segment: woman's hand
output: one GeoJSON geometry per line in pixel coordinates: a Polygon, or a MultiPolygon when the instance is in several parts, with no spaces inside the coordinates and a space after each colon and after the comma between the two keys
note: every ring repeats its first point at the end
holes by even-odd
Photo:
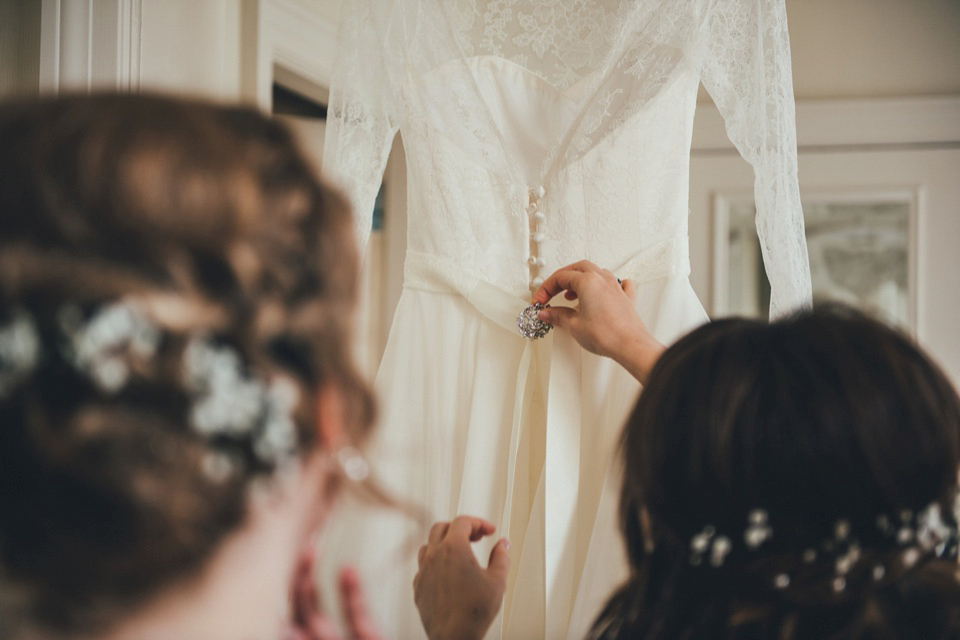
{"type": "Polygon", "coordinates": [[[543,305],[563,291],[567,300],[579,300],[578,308],[554,307],[540,311],[539,319],[567,330],[582,347],[596,354],[612,358],[644,384],[664,347],[651,336],[634,308],[636,291],[632,282],[624,280],[621,285],[614,274],[588,261],[582,261],[560,269],[547,278],[532,300],[543,305]]]}
{"type": "MultiPolygon", "coordinates": [[[[311,546],[302,552],[297,565],[291,589],[292,607],[292,621],[283,640],[341,640],[341,636],[330,618],[322,611],[314,577],[315,552],[311,546]]],[[[339,583],[344,622],[347,627],[348,637],[354,640],[381,640],[381,636],[369,615],[362,586],[355,570],[351,568],[345,568],[340,575],[339,583]]]]}
{"type": "Polygon", "coordinates": [[[480,640],[486,633],[501,607],[509,568],[509,543],[504,537],[492,548],[487,569],[482,568],[473,553],[471,544],[496,531],[493,524],[482,519],[461,515],[451,522],[437,522],[431,529],[428,541],[419,551],[419,570],[414,579],[415,601],[429,640],[480,640]]]}

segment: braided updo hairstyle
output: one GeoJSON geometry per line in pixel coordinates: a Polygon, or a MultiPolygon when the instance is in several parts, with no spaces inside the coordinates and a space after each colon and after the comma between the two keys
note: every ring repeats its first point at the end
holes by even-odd
{"type": "Polygon", "coordinates": [[[192,399],[183,377],[183,353],[191,338],[202,335],[237,354],[245,371],[266,380],[279,375],[294,382],[300,397],[293,412],[299,456],[317,447],[311,401],[320,385],[336,385],[344,392],[349,436],[359,444],[373,421],[372,397],[352,362],[350,329],[358,267],[350,208],[339,194],[322,184],[285,127],[250,108],[218,106],[159,97],[103,94],[0,105],[0,326],[22,316],[32,318],[41,348],[40,360],[24,379],[0,394],[0,633],[22,619],[54,633],[103,630],[164,586],[197,572],[219,544],[245,520],[250,485],[270,477],[276,466],[256,455],[248,438],[213,443],[188,425],[192,399]],[[162,336],[153,358],[129,362],[131,379],[118,389],[103,389],[61,355],[64,309],[87,321],[108,305],[133,299],[162,336]],[[232,474],[212,474],[204,466],[215,443],[235,463],[232,474]]]}
{"type": "Polygon", "coordinates": [[[771,324],[741,319],[718,320],[695,330],[668,349],[657,363],[625,429],[622,446],[624,474],[620,513],[631,569],[630,579],[611,599],[593,627],[591,638],[616,639],[908,639],[940,640],[960,638],[960,583],[957,576],[957,476],[960,463],[960,400],[947,378],[907,337],[852,310],[837,307],[805,312],[771,324]]]}

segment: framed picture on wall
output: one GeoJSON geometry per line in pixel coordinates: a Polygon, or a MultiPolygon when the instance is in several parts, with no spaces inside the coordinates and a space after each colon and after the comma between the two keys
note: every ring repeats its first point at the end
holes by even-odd
{"type": "MultiPolygon", "coordinates": [[[[910,332],[915,330],[916,304],[917,192],[908,190],[887,192],[853,190],[830,193],[806,193],[803,202],[806,237],[810,261],[814,303],[843,302],[910,332]]],[[[770,290],[755,225],[756,209],[751,196],[718,194],[715,198],[714,294],[719,314],[767,318],[770,298],[770,290]]]]}

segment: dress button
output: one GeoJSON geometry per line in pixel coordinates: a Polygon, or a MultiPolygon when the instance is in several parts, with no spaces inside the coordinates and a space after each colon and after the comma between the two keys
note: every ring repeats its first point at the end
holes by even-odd
{"type": "Polygon", "coordinates": [[[539,244],[537,245],[542,244],[545,238],[544,234],[541,232],[537,232],[532,235],[532,239],[534,243],[539,244]]]}
{"type": "Polygon", "coordinates": [[[531,191],[531,194],[538,200],[543,198],[545,194],[545,189],[543,186],[539,186],[531,191]]]}
{"type": "Polygon", "coordinates": [[[541,257],[535,256],[531,256],[528,263],[532,266],[539,267],[545,266],[545,260],[541,257]]]}
{"type": "Polygon", "coordinates": [[[537,277],[531,281],[531,288],[535,289],[539,289],[542,285],[544,281],[545,280],[541,277],[537,277]]]}
{"type": "Polygon", "coordinates": [[[532,215],[533,219],[537,222],[542,222],[545,220],[545,216],[543,212],[539,211],[534,211],[532,215]]]}
{"type": "Polygon", "coordinates": [[[527,210],[528,214],[532,215],[539,211],[539,207],[537,201],[533,201],[528,205],[527,210]]]}

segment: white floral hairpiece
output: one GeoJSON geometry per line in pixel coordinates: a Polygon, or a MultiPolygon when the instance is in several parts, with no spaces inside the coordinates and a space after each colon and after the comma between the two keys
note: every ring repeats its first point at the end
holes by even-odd
{"type": "Polygon", "coordinates": [[[194,338],[189,342],[184,355],[184,373],[188,389],[196,396],[190,415],[190,422],[195,431],[206,437],[251,438],[256,457],[267,464],[279,464],[291,457],[297,446],[296,426],[291,416],[299,401],[299,390],[289,379],[277,378],[268,386],[259,380],[244,373],[240,356],[235,349],[227,345],[215,344],[206,338],[194,338]]]}
{"type": "MultiPolygon", "coordinates": [[[[293,416],[300,399],[299,389],[290,379],[277,376],[269,384],[246,372],[240,354],[233,347],[215,343],[207,337],[195,337],[189,340],[183,355],[184,382],[193,399],[189,415],[190,428],[212,444],[213,452],[204,459],[204,469],[211,477],[226,478],[235,467],[231,456],[217,448],[218,439],[249,440],[254,455],[263,463],[278,466],[293,459],[298,443],[297,429],[293,416]]],[[[138,302],[128,299],[104,305],[87,321],[79,305],[67,305],[58,312],[57,321],[64,340],[57,346],[64,360],[106,393],[117,393],[129,382],[135,362],[147,362],[156,355],[163,335],[138,302]]],[[[36,369],[41,355],[41,343],[34,321],[26,311],[17,311],[7,323],[0,325],[0,398],[5,397],[36,369]]]]}
{"type": "Polygon", "coordinates": [[[161,334],[136,302],[125,300],[104,306],[89,320],[84,322],[80,308],[75,306],[64,307],[59,314],[60,327],[70,341],[67,356],[77,370],[85,372],[101,390],[111,393],[118,391],[128,382],[130,375],[130,356],[145,361],[154,356],[159,345],[161,334]]]}

